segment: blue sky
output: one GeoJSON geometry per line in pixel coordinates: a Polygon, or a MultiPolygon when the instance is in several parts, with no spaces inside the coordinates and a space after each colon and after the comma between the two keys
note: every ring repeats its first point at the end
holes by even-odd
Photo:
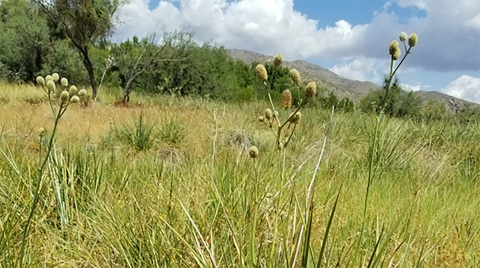
{"type": "Polygon", "coordinates": [[[399,32],[404,31],[408,34],[415,32],[419,37],[418,45],[412,49],[412,53],[406,60],[398,74],[401,82],[409,90],[436,90],[454,96],[480,103],[480,2],[476,0],[367,0],[239,0],[235,1],[217,0],[133,0],[121,10],[123,24],[118,26],[116,40],[122,40],[134,35],[141,36],[152,30],[157,25],[172,30],[187,27],[195,32],[195,38],[199,41],[213,41],[228,48],[246,49],[272,56],[279,52],[288,60],[303,59],[329,69],[340,75],[351,79],[381,83],[383,74],[388,71],[389,58],[388,45],[394,39],[398,39],[399,32]]]}

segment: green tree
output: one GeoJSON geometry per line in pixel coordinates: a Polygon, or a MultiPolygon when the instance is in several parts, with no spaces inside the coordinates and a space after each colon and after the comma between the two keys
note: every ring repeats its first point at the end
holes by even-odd
{"type": "Polygon", "coordinates": [[[9,81],[15,82],[26,81],[33,81],[41,69],[43,61],[42,57],[49,42],[49,37],[47,23],[38,13],[37,9],[25,0],[5,0],[0,2],[0,67],[0,76],[9,81]]]}
{"type": "Polygon", "coordinates": [[[48,1],[42,0],[32,0],[36,3],[41,6],[43,11],[48,15],[60,36],[63,34],[68,37],[81,56],[83,64],[88,74],[93,93],[93,98],[96,99],[97,95],[97,85],[95,77],[94,67],[89,54],[90,48],[94,43],[109,37],[113,32],[115,19],[118,11],[121,6],[125,4],[128,0],[52,0],[48,1]]]}

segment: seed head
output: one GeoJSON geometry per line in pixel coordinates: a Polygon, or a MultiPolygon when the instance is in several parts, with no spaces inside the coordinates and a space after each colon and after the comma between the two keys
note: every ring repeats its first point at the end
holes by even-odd
{"type": "Polygon", "coordinates": [[[53,73],[52,76],[54,82],[58,82],[59,78],[59,77],[58,73],[53,73]]]}
{"type": "Polygon", "coordinates": [[[410,47],[414,47],[416,44],[418,40],[418,37],[416,33],[412,33],[409,38],[408,41],[408,43],[410,47]]]}
{"type": "Polygon", "coordinates": [[[78,96],[81,97],[83,97],[87,95],[87,93],[86,89],[82,89],[78,92],[78,96]]]}
{"type": "Polygon", "coordinates": [[[305,92],[305,96],[308,98],[312,98],[316,93],[316,83],[314,82],[310,82],[306,85],[305,92]]]}
{"type": "Polygon", "coordinates": [[[290,122],[294,124],[298,124],[301,118],[301,114],[299,111],[296,113],[294,113],[296,114],[290,117],[290,122]]]}
{"type": "Polygon", "coordinates": [[[404,42],[408,38],[406,33],[405,32],[401,32],[399,36],[399,40],[402,42],[404,42]]]}
{"type": "Polygon", "coordinates": [[[78,91],[76,86],[72,85],[69,89],[69,94],[73,96],[74,95],[76,95],[78,91]]]}
{"type": "Polygon", "coordinates": [[[62,91],[60,95],[60,100],[63,102],[65,102],[69,100],[69,95],[68,91],[62,91]]]}
{"type": "Polygon", "coordinates": [[[80,101],[80,98],[76,95],[75,95],[71,97],[70,102],[72,103],[76,103],[80,101]]]}
{"type": "Polygon", "coordinates": [[[286,89],[288,90],[284,90],[282,94],[282,106],[285,108],[290,108],[292,104],[292,95],[290,91],[290,90],[286,89]]]}
{"type": "Polygon", "coordinates": [[[267,120],[271,120],[273,118],[273,114],[271,109],[267,108],[264,113],[264,116],[267,120]]]}
{"type": "Polygon", "coordinates": [[[401,53],[401,51],[399,47],[399,43],[395,40],[393,40],[390,45],[389,48],[389,52],[393,59],[396,60],[400,57],[401,53]]]}
{"type": "Polygon", "coordinates": [[[299,70],[293,69],[291,69],[289,73],[289,75],[291,79],[294,83],[298,85],[300,81],[300,75],[298,71],[299,70]]]}
{"type": "Polygon", "coordinates": [[[49,91],[54,92],[56,90],[56,86],[54,81],[52,80],[47,80],[46,85],[49,90],[49,91]]]}
{"type": "Polygon", "coordinates": [[[46,132],[45,128],[41,127],[38,129],[38,133],[40,137],[41,137],[45,136],[46,132]]]}
{"type": "Polygon", "coordinates": [[[259,155],[259,151],[257,147],[255,146],[251,146],[249,149],[249,156],[254,159],[256,159],[259,155]]]}
{"type": "Polygon", "coordinates": [[[282,54],[278,53],[275,57],[273,62],[275,66],[280,66],[283,62],[283,58],[282,54]]]}
{"type": "Polygon", "coordinates": [[[266,69],[264,65],[262,64],[258,64],[256,67],[256,71],[257,77],[260,81],[264,82],[267,81],[268,77],[268,74],[266,69]]]}
{"type": "Polygon", "coordinates": [[[37,84],[41,85],[45,85],[45,81],[43,77],[42,76],[38,76],[36,79],[37,84]]]}
{"type": "Polygon", "coordinates": [[[68,85],[68,81],[65,77],[60,80],[61,81],[61,85],[65,87],[69,86],[68,85]]]}

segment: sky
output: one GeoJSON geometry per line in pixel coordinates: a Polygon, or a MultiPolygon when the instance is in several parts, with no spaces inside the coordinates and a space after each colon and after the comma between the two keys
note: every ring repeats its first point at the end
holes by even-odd
{"type": "MultiPolygon", "coordinates": [[[[408,34],[414,33],[418,34],[418,42],[397,72],[400,82],[406,90],[437,91],[480,104],[480,0],[271,0],[131,0],[120,11],[114,39],[118,43],[135,35],[140,38],[153,31],[162,34],[162,29],[169,31],[185,29],[194,33],[195,40],[200,43],[209,42],[229,48],[245,49],[272,56],[281,53],[286,60],[305,60],[328,69],[343,77],[361,81],[370,81],[381,85],[384,75],[389,72],[390,56],[387,50],[391,41],[396,40],[402,31],[408,34]]],[[[402,46],[402,56],[406,53],[402,46]]]]}

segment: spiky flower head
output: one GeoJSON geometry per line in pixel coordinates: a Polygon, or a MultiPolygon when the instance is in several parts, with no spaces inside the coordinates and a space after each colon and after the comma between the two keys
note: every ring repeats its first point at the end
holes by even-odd
{"type": "Polygon", "coordinates": [[[279,53],[274,57],[274,61],[273,62],[275,66],[280,66],[283,62],[283,55],[279,53]]]}
{"type": "Polygon", "coordinates": [[[409,38],[408,41],[408,43],[410,47],[414,47],[416,44],[418,40],[418,37],[416,33],[412,33],[409,38]]]}
{"type": "Polygon", "coordinates": [[[46,82],[51,81],[53,81],[53,77],[51,75],[47,75],[45,78],[45,80],[46,82]]]}
{"type": "Polygon", "coordinates": [[[59,81],[61,81],[61,85],[65,87],[69,86],[68,85],[68,80],[64,77],[59,81]]]}
{"type": "Polygon", "coordinates": [[[53,73],[52,76],[54,82],[58,82],[59,78],[59,77],[58,73],[53,73]]]}
{"type": "Polygon", "coordinates": [[[291,69],[289,73],[289,75],[291,79],[294,83],[298,85],[300,81],[300,75],[298,71],[299,70],[293,69],[291,69]]]}
{"type": "Polygon", "coordinates": [[[37,84],[41,85],[45,85],[45,81],[43,77],[42,76],[38,76],[36,79],[37,84]]]}
{"type": "Polygon", "coordinates": [[[82,89],[78,92],[78,96],[81,97],[83,97],[87,95],[87,93],[86,89],[82,89]]]}
{"type": "Polygon", "coordinates": [[[257,147],[255,146],[251,146],[249,149],[249,156],[254,159],[256,159],[259,155],[259,151],[257,147]]]}
{"type": "Polygon", "coordinates": [[[314,82],[310,82],[306,85],[305,92],[305,96],[308,98],[312,98],[316,93],[316,83],[314,82]]]}
{"type": "Polygon", "coordinates": [[[262,64],[258,64],[256,67],[256,71],[257,77],[260,81],[264,82],[267,81],[268,77],[268,74],[266,69],[264,65],[262,64]]]}
{"type": "Polygon", "coordinates": [[[72,95],[72,96],[77,94],[78,90],[76,86],[72,85],[69,89],[69,94],[72,95]]]}
{"type": "Polygon", "coordinates": [[[264,117],[268,120],[271,120],[273,117],[273,113],[271,109],[267,108],[264,113],[264,117]]]}
{"type": "Polygon", "coordinates": [[[54,92],[56,90],[56,86],[54,81],[52,80],[47,80],[46,85],[50,92],[54,92]]]}
{"type": "Polygon", "coordinates": [[[289,121],[294,124],[298,124],[301,118],[301,114],[298,110],[293,116],[291,115],[290,114],[290,119],[289,121]]]}
{"type": "Polygon", "coordinates": [[[392,57],[395,61],[396,60],[400,57],[401,53],[400,46],[399,48],[399,43],[395,40],[393,40],[390,45],[389,48],[389,53],[392,57]]]}
{"type": "Polygon", "coordinates": [[[80,98],[76,95],[75,95],[71,97],[70,102],[72,103],[76,103],[80,101],[80,98]]]}
{"type": "Polygon", "coordinates": [[[63,102],[67,102],[69,99],[69,95],[68,91],[62,91],[60,95],[60,100],[63,102]]]}
{"type": "Polygon", "coordinates": [[[399,36],[399,40],[402,42],[404,42],[408,38],[406,33],[405,32],[401,32],[399,36]]]}
{"type": "Polygon", "coordinates": [[[287,89],[282,92],[282,106],[285,108],[290,108],[292,104],[292,95],[290,91],[290,90],[287,89]]]}
{"type": "Polygon", "coordinates": [[[46,132],[45,128],[44,127],[40,127],[38,130],[38,133],[40,137],[41,137],[45,136],[46,132]]]}

